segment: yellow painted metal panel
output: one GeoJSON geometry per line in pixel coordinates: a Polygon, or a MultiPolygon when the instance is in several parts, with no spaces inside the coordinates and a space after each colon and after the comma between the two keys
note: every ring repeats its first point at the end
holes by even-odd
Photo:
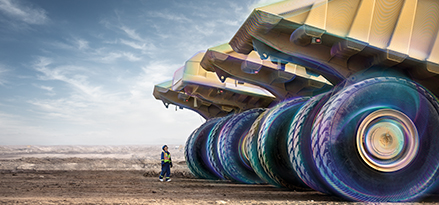
{"type": "Polygon", "coordinates": [[[322,1],[320,0],[287,0],[285,1],[280,1],[280,2],[261,7],[255,9],[255,10],[259,10],[265,12],[279,15],[281,16],[288,15],[295,11],[299,11],[305,7],[309,7],[315,3],[313,2],[322,1]]]}
{"type": "Polygon", "coordinates": [[[326,29],[327,33],[332,33],[330,34],[346,37],[350,29],[358,8],[360,4],[360,0],[338,0],[336,1],[330,1],[328,5],[328,13],[326,21],[326,29]]]}
{"type": "Polygon", "coordinates": [[[431,49],[436,39],[437,35],[439,20],[439,1],[435,0],[419,0],[416,15],[412,41],[411,40],[409,55],[414,58],[421,60],[425,60],[430,54],[431,49]]]}
{"type": "Polygon", "coordinates": [[[209,49],[209,50],[218,51],[218,52],[227,53],[234,52],[230,45],[231,44],[226,43],[210,48],[209,49]]]}
{"type": "Polygon", "coordinates": [[[299,24],[303,24],[306,20],[308,16],[310,7],[308,8],[306,8],[292,12],[286,13],[282,15],[283,18],[291,22],[293,22],[299,24]]]}
{"type": "Polygon", "coordinates": [[[388,48],[390,50],[396,51],[400,53],[407,54],[409,53],[410,43],[412,38],[416,9],[417,11],[417,0],[406,0],[401,11],[397,24],[390,42],[388,48]]]}
{"type": "Polygon", "coordinates": [[[375,5],[376,0],[363,0],[360,5],[352,25],[348,35],[350,38],[365,42],[368,42],[369,40],[370,31],[373,17],[373,13],[375,5]]]}
{"type": "MultiPolygon", "coordinates": [[[[202,59],[206,52],[199,52],[186,62],[185,66],[177,70],[174,75],[172,90],[177,91],[181,90],[189,84],[198,84],[213,87],[225,89],[226,87],[226,83],[234,83],[234,79],[228,79],[223,83],[219,80],[217,75],[213,72],[209,72],[203,69],[200,63],[202,59]]],[[[247,84],[241,84],[232,88],[228,87],[226,88],[238,93],[243,93],[247,95],[260,96],[267,96],[273,98],[275,97],[266,90],[260,87],[246,83],[247,84]]],[[[227,46],[222,47],[227,49],[227,46]]]]}
{"type": "Polygon", "coordinates": [[[305,24],[324,30],[326,30],[326,21],[328,6],[328,1],[326,0],[320,0],[313,5],[311,10],[308,15],[307,20],[306,18],[305,24]]]}
{"type": "MultiPolygon", "coordinates": [[[[434,42],[429,56],[427,60],[427,61],[432,62],[436,64],[439,64],[439,35],[436,35],[434,39],[434,42]]],[[[439,70],[435,69],[434,72],[439,74],[439,70]]]]}
{"type": "Polygon", "coordinates": [[[402,7],[404,1],[398,0],[377,0],[374,11],[370,33],[369,44],[379,48],[387,48],[389,42],[392,35],[402,7]]]}

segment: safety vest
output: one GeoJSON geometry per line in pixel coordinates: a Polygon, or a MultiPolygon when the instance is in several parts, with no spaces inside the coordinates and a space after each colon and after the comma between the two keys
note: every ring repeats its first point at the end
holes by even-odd
{"type": "Polygon", "coordinates": [[[171,162],[171,158],[170,154],[168,154],[164,151],[162,151],[164,155],[163,154],[164,158],[162,160],[166,163],[167,163],[171,162]]]}

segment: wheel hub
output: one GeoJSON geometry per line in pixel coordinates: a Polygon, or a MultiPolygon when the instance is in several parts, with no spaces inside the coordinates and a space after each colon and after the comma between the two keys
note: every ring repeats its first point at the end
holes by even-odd
{"type": "Polygon", "coordinates": [[[369,114],[361,123],[358,129],[356,138],[357,148],[361,158],[367,165],[379,171],[386,172],[392,172],[397,171],[407,166],[415,157],[417,153],[419,145],[418,133],[416,127],[409,117],[399,111],[391,109],[382,109],[369,114]]]}

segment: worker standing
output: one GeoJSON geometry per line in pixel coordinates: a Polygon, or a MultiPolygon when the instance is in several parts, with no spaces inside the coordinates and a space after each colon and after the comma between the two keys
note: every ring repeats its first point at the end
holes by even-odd
{"type": "Polygon", "coordinates": [[[162,146],[161,161],[162,168],[161,173],[158,180],[163,181],[163,177],[165,176],[166,173],[166,182],[167,182],[171,181],[170,176],[170,169],[173,165],[172,166],[172,161],[170,153],[169,154],[167,145],[162,146]]]}

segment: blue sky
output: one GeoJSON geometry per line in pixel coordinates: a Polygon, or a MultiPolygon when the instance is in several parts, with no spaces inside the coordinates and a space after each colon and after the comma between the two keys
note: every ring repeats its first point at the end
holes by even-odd
{"type": "Polygon", "coordinates": [[[184,144],[190,133],[205,121],[197,114],[189,110],[166,109],[161,101],[155,100],[152,94],[154,85],[170,79],[174,71],[197,52],[229,41],[254,8],[261,5],[269,3],[269,0],[241,0],[207,1],[203,0],[167,1],[78,0],[72,1],[40,0],[24,1],[0,0],[0,145],[124,145],[147,144],[184,144]]]}

